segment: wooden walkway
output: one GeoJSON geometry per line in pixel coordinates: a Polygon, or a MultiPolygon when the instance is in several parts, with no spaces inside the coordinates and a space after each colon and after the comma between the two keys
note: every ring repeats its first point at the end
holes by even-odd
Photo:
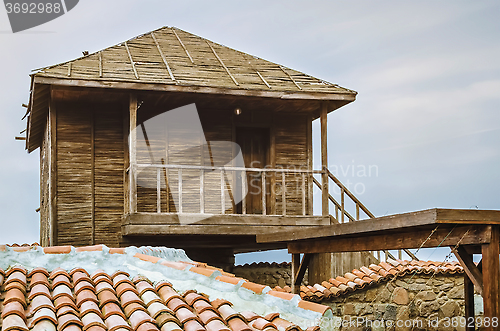
{"type": "MultiPolygon", "coordinates": [[[[500,317],[500,265],[499,261],[500,247],[500,211],[494,210],[431,209],[422,211],[375,218],[368,220],[323,226],[310,229],[287,231],[270,234],[257,235],[257,243],[287,242],[288,251],[292,254],[292,265],[294,269],[294,283],[299,285],[312,254],[316,253],[425,248],[449,246],[467,273],[464,286],[466,306],[466,319],[474,318],[474,284],[484,298],[484,317],[500,317]],[[482,260],[476,265],[473,261],[473,254],[482,254],[482,260]],[[299,260],[302,253],[304,254],[302,261],[299,260]]],[[[499,328],[491,326],[485,330],[495,330],[499,328]]]]}

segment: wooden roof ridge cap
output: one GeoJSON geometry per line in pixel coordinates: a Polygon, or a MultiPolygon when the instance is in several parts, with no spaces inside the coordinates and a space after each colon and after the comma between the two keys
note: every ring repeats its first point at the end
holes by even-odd
{"type": "Polygon", "coordinates": [[[170,28],[169,26],[165,26],[140,34],[129,39],[104,48],[94,52],[87,54],[89,55],[84,55],[74,59],[55,64],[47,66],[34,69],[31,70],[30,76],[35,75],[45,70],[51,69],[55,67],[63,65],[80,60],[86,58],[87,58],[93,55],[97,55],[98,53],[114,47],[123,45],[126,42],[132,41],[136,39],[140,38],[163,29],[170,28]]]}

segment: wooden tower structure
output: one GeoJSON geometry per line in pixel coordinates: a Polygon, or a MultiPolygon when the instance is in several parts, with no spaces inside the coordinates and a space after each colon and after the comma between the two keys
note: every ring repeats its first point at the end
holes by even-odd
{"type": "MultiPolygon", "coordinates": [[[[327,170],[327,114],[355,100],[356,92],[285,67],[226,47],[176,28],[165,27],[74,60],[41,69],[33,74],[28,114],[26,149],[30,152],[40,149],[41,189],[41,245],[79,245],[105,244],[109,246],[156,245],[183,248],[192,258],[223,266],[232,265],[235,253],[287,247],[282,243],[256,243],[256,235],[288,229],[300,229],[353,221],[373,216],[345,186],[327,170]],[[202,131],[180,139],[167,130],[145,131],[146,126],[161,114],[195,104],[202,131]],[[313,169],[312,121],[321,120],[321,168],[313,169]],[[240,153],[245,165],[219,164],[212,159],[218,145],[214,142],[238,143],[239,151],[234,148],[219,151],[223,159],[231,161],[240,153]],[[322,212],[313,213],[313,198],[316,194],[321,201],[322,212]],[[329,193],[329,187],[335,186],[341,194],[337,202],[329,193]],[[248,192],[241,201],[235,198],[238,192],[248,192]],[[351,200],[352,210],[347,210],[347,200],[351,200]]],[[[363,253],[354,253],[344,269],[333,269],[343,265],[330,254],[316,256],[311,263],[328,274],[340,273],[353,268],[352,264],[367,264],[374,256],[363,253]]]]}

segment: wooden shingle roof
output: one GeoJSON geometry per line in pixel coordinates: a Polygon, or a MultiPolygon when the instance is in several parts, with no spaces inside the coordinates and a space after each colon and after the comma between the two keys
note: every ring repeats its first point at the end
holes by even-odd
{"type": "Polygon", "coordinates": [[[165,27],[139,36],[119,44],[74,60],[41,69],[35,73],[35,77],[42,77],[79,80],[89,80],[105,82],[125,82],[218,88],[234,90],[260,90],[270,92],[290,92],[325,93],[335,95],[345,95],[352,98],[356,92],[263,59],[235,50],[173,27],[165,27]]]}
{"type": "Polygon", "coordinates": [[[269,61],[241,52],[173,27],[164,27],[94,53],[66,62],[35,70],[32,76],[31,93],[28,111],[29,115],[28,120],[26,149],[31,152],[40,147],[46,122],[51,92],[50,86],[64,86],[86,88],[102,88],[111,89],[173,92],[236,96],[242,96],[294,100],[312,100],[317,101],[332,100],[336,105],[327,111],[331,111],[355,100],[357,92],[325,81],[269,61]]]}

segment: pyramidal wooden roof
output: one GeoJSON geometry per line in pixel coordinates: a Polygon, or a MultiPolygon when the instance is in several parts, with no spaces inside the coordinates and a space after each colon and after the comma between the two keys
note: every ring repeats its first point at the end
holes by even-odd
{"type": "Polygon", "coordinates": [[[32,85],[28,113],[26,149],[31,152],[40,147],[46,122],[51,91],[50,86],[65,86],[89,88],[110,88],[128,90],[185,92],[235,96],[247,96],[294,100],[332,100],[337,103],[330,111],[355,100],[357,92],[339,86],[269,61],[235,50],[173,27],[164,27],[94,53],[66,62],[35,70],[32,76],[32,85]]]}
{"type": "MultiPolygon", "coordinates": [[[[347,99],[353,98],[356,92],[263,59],[241,52],[173,27],[165,27],[139,36],[119,44],[74,60],[41,69],[35,73],[35,77],[46,77],[64,79],[110,82],[126,82],[180,86],[189,86],[219,88],[234,90],[259,90],[277,92],[297,92],[320,93],[347,95],[347,99]]],[[[344,99],[344,97],[331,99],[344,99]]]]}

